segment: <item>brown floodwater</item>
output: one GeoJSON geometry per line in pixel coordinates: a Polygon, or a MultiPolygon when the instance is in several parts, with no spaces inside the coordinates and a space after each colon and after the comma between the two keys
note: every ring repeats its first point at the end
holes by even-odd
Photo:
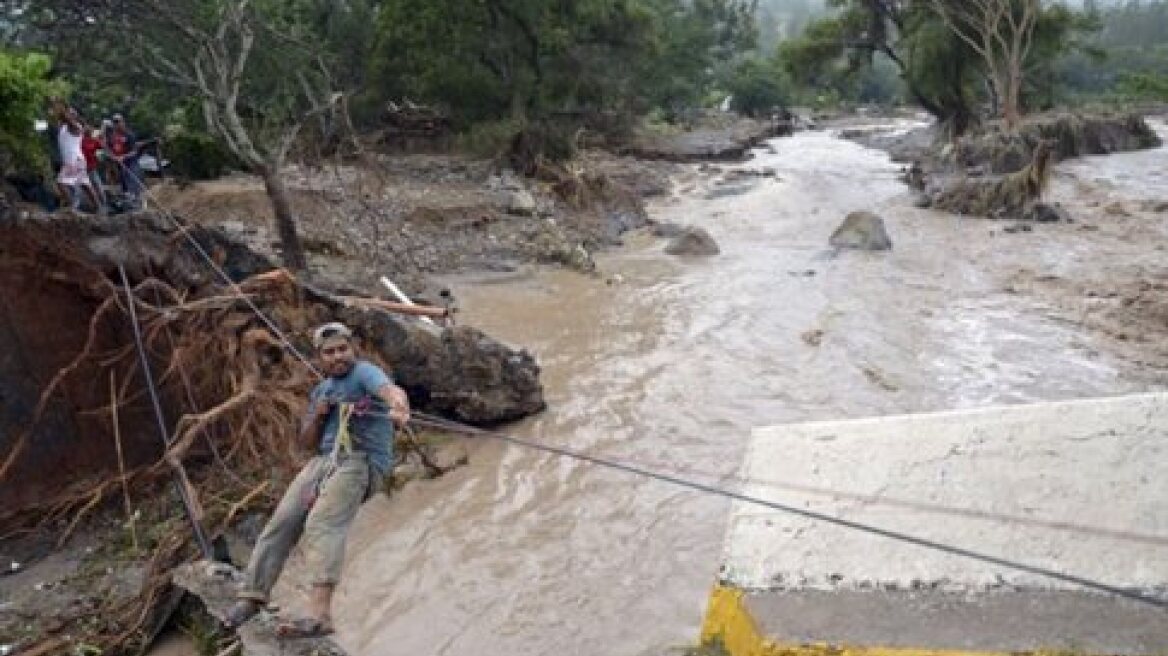
{"type": "MultiPolygon", "coordinates": [[[[652,207],[654,218],[703,226],[719,241],[721,256],[686,261],[663,254],[661,241],[634,234],[623,249],[601,257],[599,278],[548,269],[452,282],[463,309],[461,320],[536,353],[542,366],[549,410],[509,429],[522,437],[730,486],[752,427],[780,422],[853,417],[1122,393],[1147,389],[1126,363],[1108,356],[1084,330],[1035,298],[1005,290],[1003,276],[1024,266],[1064,274],[1092,264],[1088,237],[1070,226],[1044,227],[1041,235],[1004,235],[997,225],[911,208],[911,198],[886,155],[837,138],[825,130],[772,141],[773,150],[735,168],[773,168],[778,177],[750,179],[726,196],[713,175],[694,172],[675,195],[652,207]],[[829,252],[826,240],[847,211],[872,210],[884,216],[896,248],[889,253],[829,252]]],[[[414,484],[392,499],[378,498],[363,509],[353,533],[337,608],[340,641],[355,654],[482,655],[662,654],[696,640],[707,593],[716,576],[728,501],[639,477],[492,441],[472,443],[470,464],[435,481],[414,484]]],[[[1162,148],[1125,168],[1117,155],[1102,175],[1114,179],[1168,161],[1162,148]]],[[[1125,257],[1154,257],[1137,243],[1125,257]]],[[[802,503],[799,494],[788,493],[783,502],[802,503]]]]}

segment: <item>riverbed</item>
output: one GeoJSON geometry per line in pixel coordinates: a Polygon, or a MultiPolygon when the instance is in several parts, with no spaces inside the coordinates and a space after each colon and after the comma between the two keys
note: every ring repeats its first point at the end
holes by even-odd
{"type": "MultiPolygon", "coordinates": [[[[1157,199],[1168,200],[1165,149],[1060,164],[1051,194],[1078,218],[1073,224],[1039,225],[1029,232],[1008,233],[1004,224],[917,209],[887,155],[838,138],[829,129],[773,140],[748,163],[692,172],[673,194],[650,208],[654,219],[702,226],[720,243],[720,256],[687,261],[663,254],[661,240],[633,234],[622,249],[599,258],[602,274],[594,278],[555,269],[451,280],[462,309],[460,320],[534,352],[541,363],[549,410],[507,430],[519,436],[731,488],[750,429],[760,425],[1121,394],[1162,388],[1168,380],[1160,363],[1133,355],[1079,314],[1078,286],[1046,283],[1163,274],[1168,214],[1154,210],[1157,199]],[[832,252],[826,240],[848,211],[870,210],[884,216],[895,247],[888,253],[832,252]],[[719,185],[733,168],[774,175],[751,175],[719,185]],[[1115,197],[1125,203],[1126,218],[1106,209],[1115,197]]],[[[390,500],[380,496],[362,510],[353,533],[336,607],[340,642],[356,654],[528,655],[569,654],[651,655],[693,643],[716,570],[729,501],[656,481],[488,440],[470,444],[470,464],[433,481],[414,484],[390,500]]],[[[792,492],[779,500],[796,505],[805,501],[792,492]]]]}

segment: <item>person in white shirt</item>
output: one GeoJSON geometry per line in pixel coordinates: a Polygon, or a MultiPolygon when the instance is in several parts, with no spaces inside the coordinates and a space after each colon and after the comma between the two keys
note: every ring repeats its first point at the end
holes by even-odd
{"type": "Polygon", "coordinates": [[[78,188],[83,190],[93,208],[100,209],[102,206],[89,178],[85,159],[82,149],[83,127],[75,109],[58,102],[54,108],[54,112],[58,121],[58,147],[61,158],[61,167],[56,181],[69,192],[68,204],[75,210],[80,209],[81,195],[78,188]]]}

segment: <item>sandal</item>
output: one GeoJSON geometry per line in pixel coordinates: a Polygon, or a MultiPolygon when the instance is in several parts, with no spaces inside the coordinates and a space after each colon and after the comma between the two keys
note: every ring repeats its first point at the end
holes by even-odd
{"type": "Polygon", "coordinates": [[[261,605],[258,601],[249,599],[240,599],[230,606],[226,612],[223,621],[224,626],[230,630],[235,630],[239,628],[259,612],[261,605]]]}
{"type": "Polygon", "coordinates": [[[298,639],[318,637],[323,637],[333,633],[334,629],[328,620],[310,617],[303,617],[279,623],[276,632],[278,637],[290,639],[298,639]]]}

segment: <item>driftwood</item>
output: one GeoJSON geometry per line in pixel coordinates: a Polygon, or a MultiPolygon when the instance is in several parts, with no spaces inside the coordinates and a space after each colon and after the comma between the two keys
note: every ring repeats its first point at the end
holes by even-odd
{"type": "Polygon", "coordinates": [[[355,307],[373,308],[404,315],[441,319],[448,319],[451,314],[450,309],[446,308],[408,304],[372,298],[347,296],[339,298],[345,305],[355,307]]]}

